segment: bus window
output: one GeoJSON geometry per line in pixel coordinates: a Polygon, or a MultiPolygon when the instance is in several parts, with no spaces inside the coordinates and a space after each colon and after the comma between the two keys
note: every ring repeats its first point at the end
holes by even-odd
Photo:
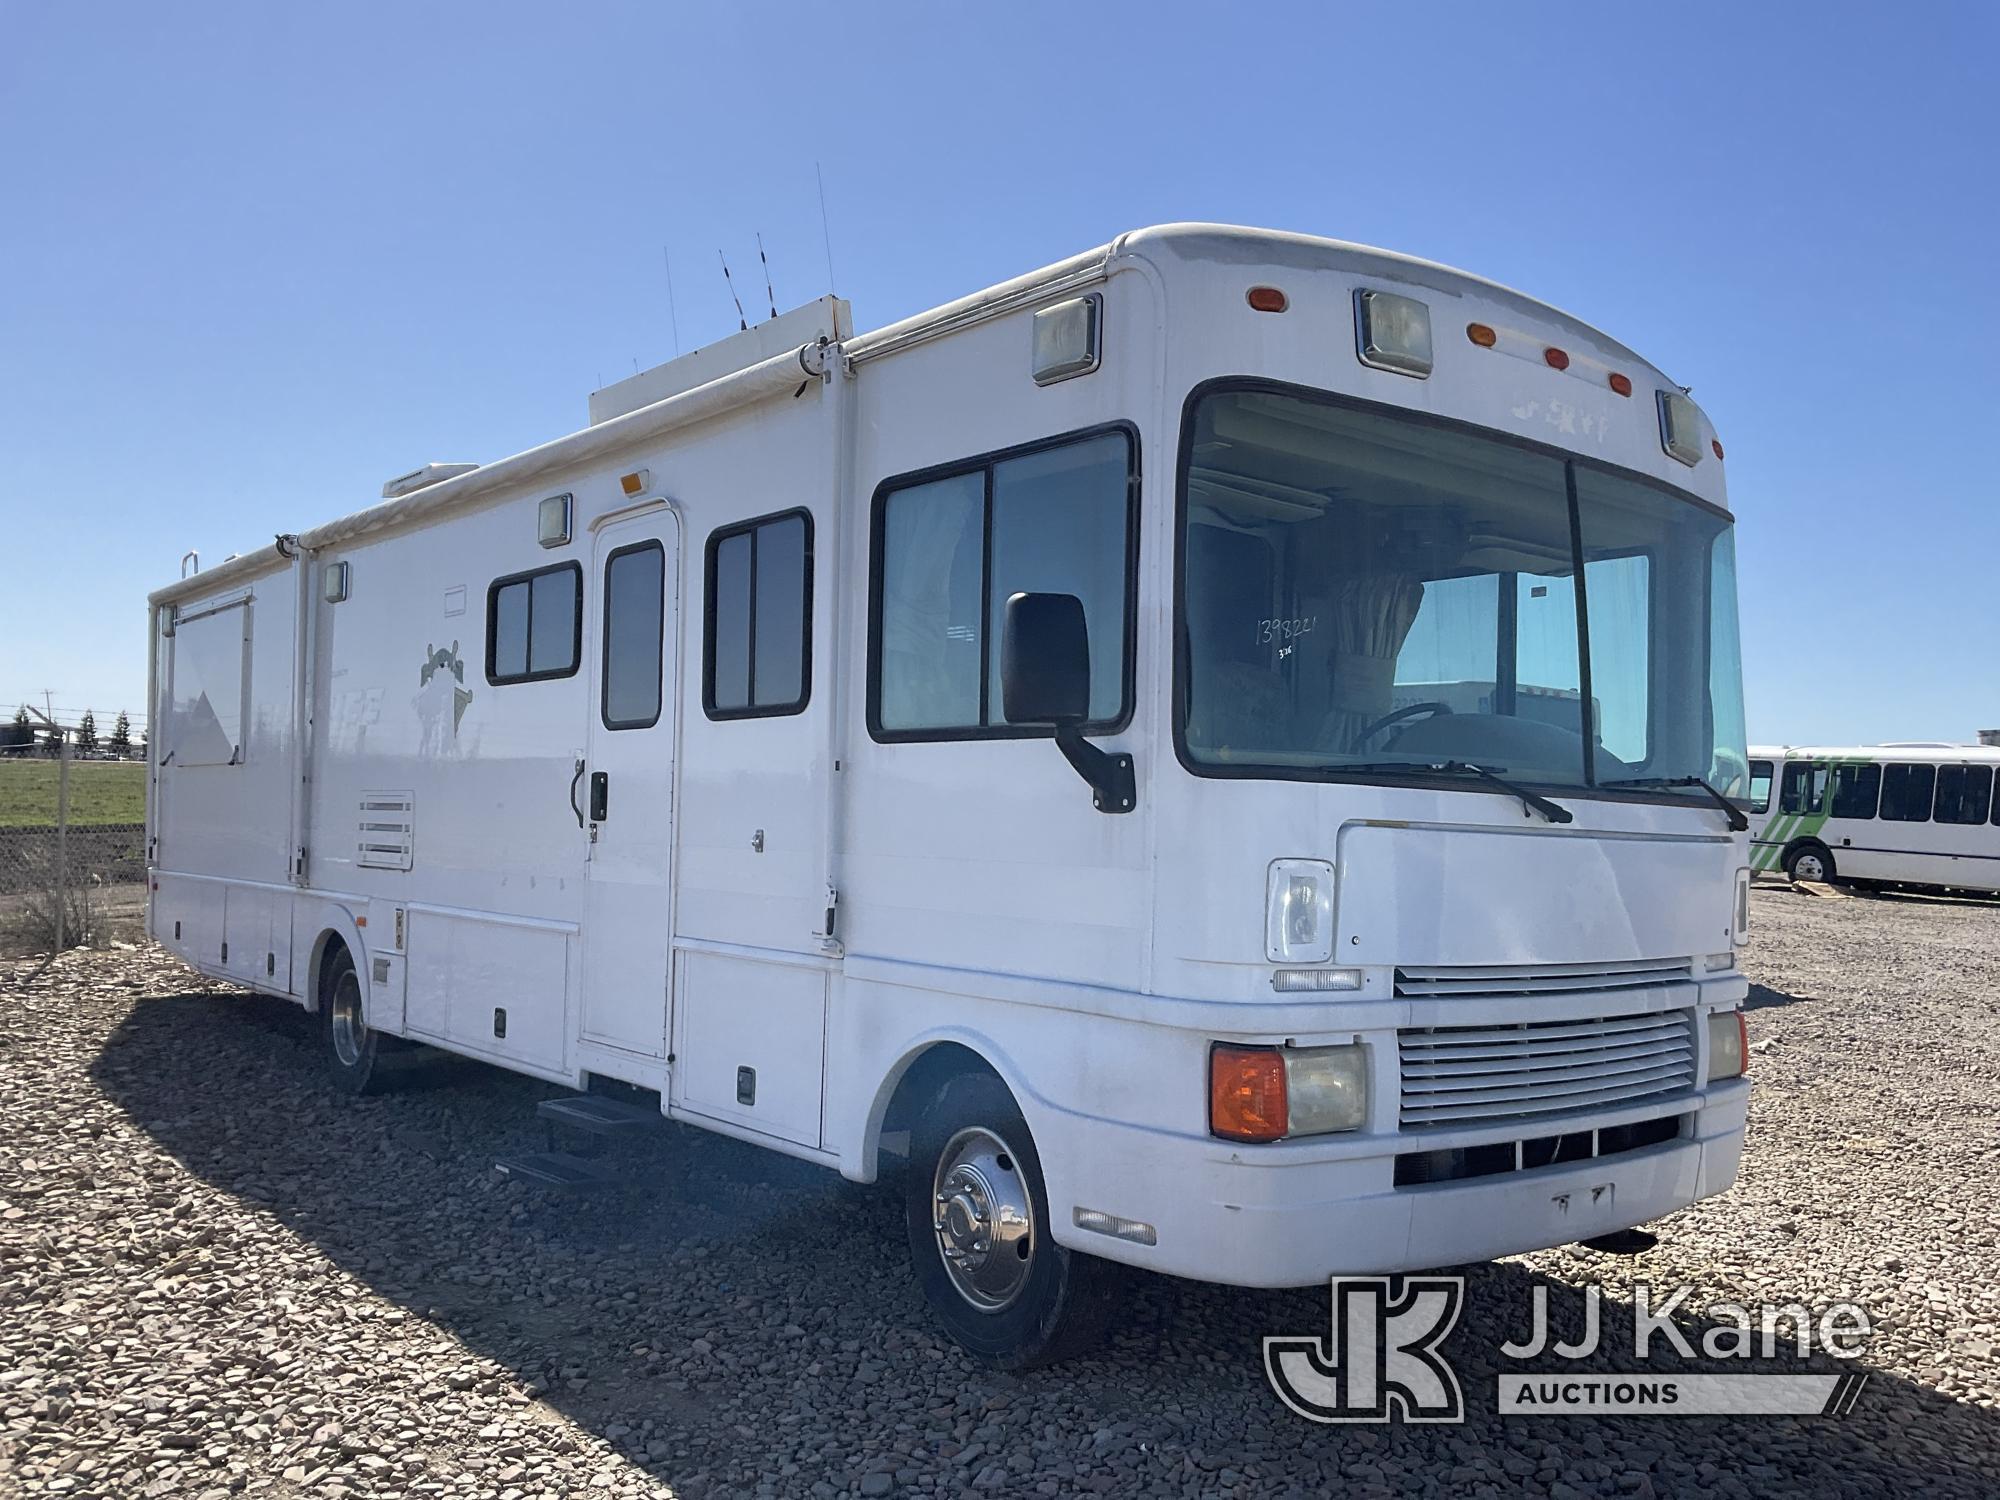
{"type": "Polygon", "coordinates": [[[1782,812],[1817,815],[1823,811],[1829,776],[1828,767],[1804,762],[1792,762],[1785,765],[1780,802],[1782,812]]]}
{"type": "Polygon", "coordinates": [[[1993,773],[1989,766],[1947,766],[1938,768],[1934,818],[1939,823],[1962,824],[1985,824],[1992,805],[1993,773]]]}
{"type": "Polygon", "coordinates": [[[1870,763],[1863,765],[1840,765],[1832,768],[1832,791],[1831,816],[1835,818],[1862,819],[1875,819],[1882,772],[1880,765],[1870,763]]]}
{"type": "Polygon", "coordinates": [[[1921,822],[1930,820],[1936,768],[1930,765],[1891,765],[1884,768],[1880,810],[1881,817],[1887,820],[1921,822]]]}
{"type": "Polygon", "coordinates": [[[1749,794],[1753,812],[1761,815],[1769,812],[1774,772],[1773,762],[1756,759],[1749,764],[1750,780],[1749,794]]]}

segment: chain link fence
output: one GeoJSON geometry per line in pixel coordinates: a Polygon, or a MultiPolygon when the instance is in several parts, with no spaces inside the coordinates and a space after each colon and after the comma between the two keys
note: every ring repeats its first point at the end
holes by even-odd
{"type": "Polygon", "coordinates": [[[0,957],[51,956],[65,949],[137,940],[143,932],[146,900],[145,821],[145,766],[142,762],[77,758],[73,755],[0,753],[0,957]]]}

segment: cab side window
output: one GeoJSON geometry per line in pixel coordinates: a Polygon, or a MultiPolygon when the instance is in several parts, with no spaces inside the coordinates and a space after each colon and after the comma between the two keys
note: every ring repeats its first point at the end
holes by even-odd
{"type": "Polygon", "coordinates": [[[1750,764],[1750,799],[1753,811],[1759,815],[1769,813],[1774,775],[1774,767],[1772,761],[1754,760],[1750,764]]]}

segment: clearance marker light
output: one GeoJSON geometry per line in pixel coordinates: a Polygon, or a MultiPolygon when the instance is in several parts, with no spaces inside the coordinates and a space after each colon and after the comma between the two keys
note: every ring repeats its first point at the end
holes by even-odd
{"type": "Polygon", "coordinates": [[[1246,294],[1248,305],[1254,310],[1267,313],[1284,313],[1289,306],[1287,295],[1279,288],[1261,285],[1251,287],[1246,294]]]}
{"type": "Polygon", "coordinates": [[[1543,358],[1550,367],[1559,371],[1567,370],[1570,364],[1570,357],[1562,349],[1550,346],[1544,349],[1543,358]]]}
{"type": "Polygon", "coordinates": [[[1497,340],[1497,333],[1491,326],[1475,322],[1468,324],[1466,330],[1469,340],[1478,346],[1489,349],[1495,347],[1497,340]]]}
{"type": "Polygon", "coordinates": [[[1617,372],[1612,372],[1607,377],[1608,383],[1611,389],[1622,397],[1630,397],[1633,392],[1633,386],[1629,377],[1617,372]]]}
{"type": "Polygon", "coordinates": [[[649,470],[642,469],[621,476],[620,481],[621,490],[627,497],[635,497],[643,493],[648,486],[649,470]]]}
{"type": "Polygon", "coordinates": [[[1715,457],[1718,461],[1722,461],[1724,457],[1724,450],[1718,439],[1711,439],[1710,447],[1715,457]]]}

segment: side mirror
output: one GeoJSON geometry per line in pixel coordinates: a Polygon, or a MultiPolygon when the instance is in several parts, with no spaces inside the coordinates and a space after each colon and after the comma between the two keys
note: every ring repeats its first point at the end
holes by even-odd
{"type": "Polygon", "coordinates": [[[1087,625],[1081,601],[1075,595],[1020,592],[1008,597],[1004,613],[1001,648],[1002,713],[1009,724],[1052,725],[1057,747],[1093,791],[1094,804],[1101,813],[1126,813],[1136,807],[1136,779],[1131,755],[1105,752],[1084,739],[1079,728],[1089,717],[1090,665],[1087,625]]]}
{"type": "Polygon", "coordinates": [[[1087,628],[1081,600],[1070,594],[1014,593],[1006,602],[1002,635],[1001,668],[1003,711],[1006,721],[1013,724],[1081,724],[1089,715],[1089,656],[1087,628]]]}

